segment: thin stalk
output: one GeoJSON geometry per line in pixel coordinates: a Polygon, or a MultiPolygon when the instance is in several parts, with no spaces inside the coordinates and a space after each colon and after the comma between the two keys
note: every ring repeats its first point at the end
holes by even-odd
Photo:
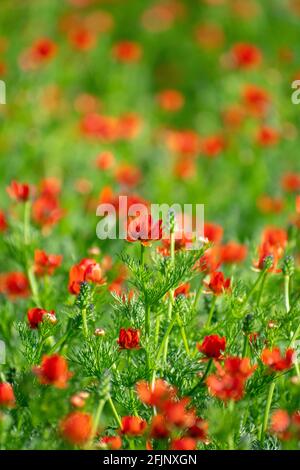
{"type": "Polygon", "coordinates": [[[199,301],[199,299],[201,295],[203,288],[203,286],[201,282],[199,282],[199,285],[197,289],[195,298],[193,304],[192,310],[195,311],[197,308],[199,301]]]}
{"type": "Polygon", "coordinates": [[[30,222],[31,204],[29,200],[24,203],[24,242],[25,246],[28,246],[30,243],[30,222]]]}
{"type": "Polygon", "coordinates": [[[247,333],[244,333],[244,337],[243,348],[242,357],[246,357],[248,356],[249,344],[249,337],[247,333]]]}
{"type": "Polygon", "coordinates": [[[187,355],[190,356],[190,351],[188,343],[186,334],[185,329],[179,314],[180,313],[176,312],[176,320],[179,326],[180,330],[180,331],[185,348],[187,355]]]}
{"type": "Polygon", "coordinates": [[[144,259],[145,251],[145,247],[141,242],[140,246],[141,250],[140,251],[140,262],[141,266],[144,266],[144,259]]]}
{"type": "Polygon", "coordinates": [[[286,312],[289,313],[290,309],[290,277],[289,275],[285,275],[284,278],[284,292],[285,304],[286,312]]]}
{"type": "MultiPolygon", "coordinates": [[[[170,254],[171,264],[173,267],[175,260],[175,238],[174,233],[175,232],[171,231],[170,236],[170,254]]],[[[172,317],[172,313],[174,297],[174,291],[172,288],[169,292],[169,300],[167,316],[168,321],[171,321],[172,317]]],[[[169,337],[167,337],[164,346],[164,354],[163,358],[164,362],[166,362],[168,350],[169,337]]]]}
{"type": "Polygon", "coordinates": [[[82,320],[83,332],[86,339],[88,336],[88,330],[87,317],[87,313],[86,308],[84,308],[81,310],[82,320]]]}
{"type": "MultiPolygon", "coordinates": [[[[295,342],[300,334],[300,324],[299,324],[296,330],[291,339],[289,346],[289,348],[294,348],[295,342]]],[[[300,377],[300,370],[298,360],[298,354],[295,354],[294,363],[294,364],[296,371],[298,377],[300,377]]]]}
{"type": "Polygon", "coordinates": [[[245,306],[253,294],[263,277],[264,277],[266,270],[262,270],[254,283],[251,288],[246,297],[244,301],[244,306],[245,306]]]}
{"type": "Polygon", "coordinates": [[[92,435],[91,440],[96,435],[99,424],[99,423],[101,416],[106,400],[104,398],[100,400],[93,420],[92,435]]]}
{"type": "Polygon", "coordinates": [[[122,428],[122,424],[121,419],[117,411],[110,395],[109,395],[107,400],[111,408],[113,414],[120,428],[121,430],[122,428]]]}
{"type": "Polygon", "coordinates": [[[261,303],[262,296],[266,281],[267,277],[267,275],[268,271],[266,269],[263,273],[263,274],[259,291],[257,301],[257,309],[260,305],[260,301],[261,303]]]}
{"type": "Polygon", "coordinates": [[[210,371],[213,361],[212,357],[209,361],[208,360],[207,366],[203,375],[196,385],[186,394],[188,395],[193,395],[197,388],[202,385],[210,371]]]}
{"type": "Polygon", "coordinates": [[[208,328],[210,325],[215,308],[216,304],[217,296],[214,296],[209,313],[208,318],[205,325],[205,328],[208,328]]]}
{"type": "Polygon", "coordinates": [[[32,298],[34,302],[37,307],[41,307],[41,305],[39,297],[38,288],[33,270],[32,266],[30,264],[28,257],[28,248],[30,244],[30,224],[31,204],[29,200],[24,203],[24,245],[25,259],[26,271],[30,286],[32,294],[32,298]]]}
{"type": "Polygon", "coordinates": [[[265,433],[267,429],[268,425],[269,415],[273,397],[274,392],[275,388],[275,381],[272,381],[269,388],[266,405],[264,415],[263,424],[261,430],[260,441],[262,445],[263,442],[265,433]]]}

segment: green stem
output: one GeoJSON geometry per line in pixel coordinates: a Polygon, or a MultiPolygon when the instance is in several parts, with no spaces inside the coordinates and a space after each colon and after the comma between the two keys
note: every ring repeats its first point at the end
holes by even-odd
{"type": "Polygon", "coordinates": [[[30,222],[31,204],[29,200],[24,203],[24,242],[25,246],[28,246],[30,243],[30,222]]]}
{"type": "MultiPolygon", "coordinates": [[[[291,339],[289,346],[289,348],[294,348],[295,342],[300,334],[300,324],[299,324],[296,330],[291,339]]],[[[298,377],[300,377],[300,370],[298,362],[298,354],[295,354],[294,364],[297,374],[298,377]]]]}
{"type": "Polygon", "coordinates": [[[87,317],[87,313],[86,308],[84,308],[81,310],[82,318],[82,323],[84,336],[87,338],[88,336],[88,330],[87,317]]]}
{"type": "Polygon", "coordinates": [[[286,312],[289,313],[290,309],[290,277],[289,275],[285,275],[284,278],[284,286],[285,304],[286,312]]]}
{"type": "Polygon", "coordinates": [[[207,364],[207,366],[203,375],[196,385],[186,394],[189,395],[193,395],[199,386],[201,386],[205,380],[210,371],[213,361],[213,360],[214,359],[210,358],[207,364]]]}
{"type": "Polygon", "coordinates": [[[93,420],[92,435],[91,440],[96,435],[99,424],[100,418],[106,401],[105,399],[101,399],[98,406],[93,420]]]}
{"type": "MultiPolygon", "coordinates": [[[[170,236],[170,255],[171,265],[173,268],[175,261],[175,238],[174,233],[175,232],[171,231],[170,236]]],[[[174,291],[172,288],[169,292],[169,299],[167,317],[168,321],[170,322],[172,318],[172,313],[174,298],[174,291]]],[[[163,361],[166,362],[168,352],[169,336],[168,336],[165,341],[164,348],[164,352],[163,361]]]]}
{"type": "Polygon", "coordinates": [[[180,331],[185,348],[187,355],[190,356],[190,351],[188,343],[186,334],[185,329],[179,314],[180,313],[176,312],[176,320],[180,329],[180,331]]]}
{"type": "Polygon", "coordinates": [[[109,406],[110,404],[111,409],[120,429],[122,429],[122,424],[121,419],[117,411],[110,395],[109,394],[108,400],[109,406]]]}
{"type": "Polygon", "coordinates": [[[245,307],[247,303],[253,294],[263,277],[264,277],[266,270],[262,270],[251,288],[246,297],[244,301],[244,305],[245,307]]]}
{"type": "Polygon", "coordinates": [[[144,259],[145,251],[145,247],[141,242],[140,246],[141,250],[140,251],[140,262],[141,266],[144,266],[144,259]]]}
{"type": "Polygon", "coordinates": [[[257,309],[260,305],[260,304],[262,297],[263,292],[265,285],[268,272],[266,269],[263,273],[263,274],[259,291],[257,301],[257,309]]]}
{"type": "Polygon", "coordinates": [[[203,286],[201,282],[200,282],[196,292],[196,294],[193,304],[192,310],[195,311],[197,308],[199,301],[199,299],[201,295],[203,288],[203,286]]]}
{"type": "Polygon", "coordinates": [[[242,357],[247,357],[248,353],[249,339],[249,337],[247,333],[244,333],[244,339],[243,348],[242,357]]]}
{"type": "Polygon", "coordinates": [[[273,397],[274,392],[275,388],[275,381],[272,381],[269,388],[266,405],[264,414],[263,425],[261,429],[260,441],[262,445],[264,438],[264,436],[268,426],[269,415],[273,397]]]}
{"type": "Polygon", "coordinates": [[[209,313],[208,318],[205,325],[205,328],[209,328],[212,318],[215,308],[217,297],[218,296],[214,296],[213,301],[212,299],[211,307],[209,313]]]}

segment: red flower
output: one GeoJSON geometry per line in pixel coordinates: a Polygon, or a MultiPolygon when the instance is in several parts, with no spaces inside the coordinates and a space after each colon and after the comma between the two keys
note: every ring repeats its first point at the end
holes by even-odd
{"type": "Polygon", "coordinates": [[[3,275],[1,280],[2,288],[1,290],[11,299],[27,297],[30,291],[29,287],[29,283],[27,277],[21,272],[11,272],[3,275]]]}
{"type": "Polygon", "coordinates": [[[117,341],[121,349],[137,349],[141,346],[139,345],[140,337],[140,330],[138,330],[131,328],[121,328],[119,333],[119,337],[118,341],[117,341]]]}
{"type": "Polygon", "coordinates": [[[245,384],[246,380],[252,375],[256,368],[256,366],[251,366],[249,358],[230,357],[225,359],[223,368],[216,362],[217,370],[217,374],[213,374],[208,377],[206,381],[210,393],[214,396],[216,396],[223,401],[232,400],[238,401],[243,397],[245,384]]]}
{"type": "Polygon", "coordinates": [[[137,185],[141,180],[141,174],[140,170],[136,167],[128,164],[122,164],[117,167],[115,174],[116,179],[119,183],[129,187],[133,187],[137,185]]]}
{"type": "Polygon", "coordinates": [[[197,346],[198,350],[208,358],[220,359],[221,355],[221,351],[224,351],[226,347],[226,339],[225,337],[221,337],[217,335],[210,335],[205,337],[202,343],[203,344],[197,344],[197,346]]]}
{"type": "Polygon", "coordinates": [[[55,55],[57,50],[57,46],[56,45],[51,39],[47,38],[42,38],[38,40],[31,46],[30,54],[34,62],[41,63],[46,62],[52,59],[55,55]]]}
{"type": "Polygon", "coordinates": [[[162,407],[163,413],[168,423],[174,426],[181,428],[185,428],[190,427],[195,424],[196,420],[195,413],[193,409],[189,409],[187,408],[190,402],[189,398],[183,398],[179,400],[172,399],[165,402],[162,407]]]}
{"type": "Polygon", "coordinates": [[[271,417],[271,423],[270,428],[271,432],[278,434],[282,434],[286,431],[290,424],[290,418],[288,412],[284,410],[280,409],[274,411],[271,417]]]}
{"type": "Polygon", "coordinates": [[[92,436],[92,416],[86,413],[80,411],[76,411],[69,414],[64,418],[60,424],[60,431],[64,439],[65,439],[72,444],[77,445],[82,445],[89,441],[92,436]]]}
{"type": "Polygon", "coordinates": [[[170,433],[170,427],[166,419],[163,415],[159,414],[155,416],[153,416],[150,427],[150,434],[151,438],[156,439],[165,439],[169,437],[170,433]]]}
{"type": "Polygon", "coordinates": [[[57,198],[59,195],[61,191],[61,180],[55,177],[49,177],[47,178],[42,179],[39,185],[39,189],[40,195],[45,197],[52,198],[57,198]]]}
{"type": "Polygon", "coordinates": [[[286,246],[288,241],[288,236],[286,230],[276,227],[268,227],[263,231],[262,238],[262,243],[267,243],[268,245],[273,247],[279,251],[279,254],[283,254],[282,253],[286,246]]]}
{"type": "Polygon", "coordinates": [[[195,270],[196,268],[202,272],[211,273],[215,271],[219,268],[221,264],[220,247],[218,246],[214,246],[210,248],[204,253],[204,254],[197,262],[195,266],[195,270]]]}
{"type": "Polygon", "coordinates": [[[272,197],[271,197],[267,195],[263,195],[257,199],[257,206],[261,212],[265,214],[272,213],[276,214],[281,212],[283,210],[284,206],[284,202],[282,198],[272,197]]]}
{"type": "Polygon", "coordinates": [[[75,265],[70,269],[69,276],[69,281],[68,288],[70,293],[75,295],[79,295],[81,283],[86,282],[90,282],[96,284],[104,284],[104,279],[102,276],[102,270],[99,264],[95,260],[87,258],[83,258],[79,263],[75,265]]]}
{"type": "Polygon", "coordinates": [[[172,440],[170,448],[170,450],[176,450],[180,451],[191,450],[195,450],[196,448],[196,440],[190,437],[184,437],[180,438],[172,440]]]}
{"type": "Polygon", "coordinates": [[[34,257],[34,269],[36,274],[40,276],[48,275],[52,275],[56,269],[60,266],[62,261],[62,257],[61,255],[49,254],[42,250],[35,250],[34,257]]]}
{"type": "Polygon", "coordinates": [[[259,130],[256,137],[256,140],[258,144],[264,147],[268,147],[273,146],[277,144],[279,140],[279,135],[278,131],[268,126],[262,126],[259,130]]]}
{"type": "Polygon", "coordinates": [[[170,112],[178,111],[179,110],[183,107],[184,103],[184,99],[183,95],[179,91],[170,89],[159,92],[157,99],[160,107],[164,110],[170,112]]]}
{"type": "Polygon", "coordinates": [[[244,261],[247,256],[247,251],[248,251],[246,246],[233,241],[231,241],[221,247],[220,250],[220,255],[222,263],[239,263],[243,261],[244,261]]]}
{"type": "Polygon", "coordinates": [[[117,450],[121,449],[122,445],[122,440],[120,436],[105,436],[100,439],[100,444],[105,446],[106,447],[111,450],[117,450]]]}
{"type": "Polygon", "coordinates": [[[201,150],[204,155],[210,158],[214,158],[224,151],[225,147],[225,141],[223,137],[224,136],[215,135],[211,135],[213,136],[208,136],[203,138],[201,144],[201,150]]]}
{"type": "Polygon", "coordinates": [[[45,196],[41,196],[33,202],[32,211],[33,220],[39,225],[43,227],[48,228],[56,224],[62,218],[64,214],[64,210],[61,208],[57,199],[53,197],[45,196]]]}
{"type": "Polygon", "coordinates": [[[204,283],[210,290],[214,295],[220,295],[229,290],[230,289],[230,285],[231,283],[230,278],[225,279],[224,274],[221,272],[214,272],[210,274],[210,279],[209,283],[204,283]]]}
{"type": "Polygon", "coordinates": [[[28,320],[31,328],[36,329],[40,323],[44,320],[44,316],[46,315],[54,322],[56,322],[55,312],[53,311],[47,311],[41,308],[33,308],[28,310],[27,315],[28,320]]]}
{"type": "Polygon", "coordinates": [[[167,132],[165,137],[167,146],[169,150],[179,155],[187,157],[187,156],[194,157],[199,153],[200,146],[200,142],[199,135],[195,131],[191,130],[173,131],[173,130],[167,132]]]}
{"type": "Polygon", "coordinates": [[[300,173],[287,173],[283,175],[281,183],[283,189],[287,192],[295,192],[300,191],[300,173]]]}
{"type": "Polygon", "coordinates": [[[11,199],[21,202],[24,202],[28,200],[30,195],[30,188],[28,184],[27,183],[23,184],[16,181],[12,181],[10,185],[6,188],[7,192],[11,199]]]}
{"type": "Polygon", "coordinates": [[[263,89],[255,85],[250,85],[245,86],[243,90],[243,99],[246,106],[249,112],[254,115],[259,117],[264,116],[269,106],[270,98],[267,92],[263,89]]]}
{"type": "Polygon", "coordinates": [[[158,220],[157,222],[154,222],[151,215],[143,214],[139,216],[128,222],[127,233],[127,242],[133,242],[140,241],[144,245],[148,245],[153,241],[158,240],[162,238],[162,220],[158,220]]]}
{"type": "Polygon", "coordinates": [[[147,422],[141,418],[140,417],[132,416],[124,416],[126,417],[122,417],[121,423],[122,422],[121,430],[122,434],[125,434],[129,436],[142,436],[145,431],[147,426],[147,422]]]}
{"type": "Polygon", "coordinates": [[[197,440],[199,440],[203,442],[207,441],[208,426],[208,422],[206,420],[197,417],[195,424],[188,429],[188,435],[193,438],[197,440]]]}
{"type": "Polygon", "coordinates": [[[112,52],[115,59],[116,59],[121,62],[125,63],[138,62],[140,59],[142,54],[142,50],[139,44],[135,42],[131,41],[121,41],[114,45],[112,52]]]}
{"type": "Polygon", "coordinates": [[[284,357],[279,349],[280,348],[276,347],[271,350],[269,349],[264,349],[261,356],[262,362],[272,370],[275,371],[282,371],[290,369],[293,365],[293,360],[294,350],[290,348],[286,350],[284,357]]]}
{"type": "Polygon", "coordinates": [[[70,42],[76,49],[84,51],[92,49],[96,44],[96,36],[93,32],[88,29],[84,27],[79,27],[75,29],[69,34],[69,40],[70,42]]]}
{"type": "Polygon", "coordinates": [[[260,50],[255,46],[251,44],[245,43],[237,43],[231,48],[231,53],[233,64],[236,68],[248,69],[253,68],[261,64],[262,59],[262,55],[260,50]]]}
{"type": "Polygon", "coordinates": [[[114,166],[115,162],[115,158],[113,153],[108,151],[104,151],[97,156],[96,161],[96,166],[101,170],[108,170],[112,168],[114,166]]]}
{"type": "Polygon", "coordinates": [[[50,356],[44,356],[42,360],[41,366],[33,368],[33,372],[38,375],[41,383],[43,384],[52,385],[58,388],[64,388],[67,386],[67,382],[72,375],[68,369],[68,364],[64,357],[57,354],[50,356]]]}
{"type": "Polygon", "coordinates": [[[5,214],[1,209],[0,211],[0,232],[4,232],[6,231],[8,227],[7,220],[5,214]]]}
{"type": "Polygon", "coordinates": [[[170,400],[175,396],[175,392],[173,388],[162,379],[157,379],[153,385],[144,381],[138,382],[136,386],[137,393],[140,399],[144,404],[152,406],[161,409],[166,401],[170,400]]]}
{"type": "Polygon", "coordinates": [[[179,287],[175,289],[174,294],[174,296],[175,298],[181,295],[186,297],[188,294],[190,290],[190,283],[186,283],[179,286],[179,287]]]}
{"type": "Polygon", "coordinates": [[[0,406],[6,407],[11,408],[9,407],[14,407],[15,403],[15,397],[12,385],[6,382],[0,382],[0,406]]]}
{"type": "Polygon", "coordinates": [[[224,231],[222,227],[222,226],[219,225],[214,223],[205,223],[204,226],[204,237],[208,239],[209,241],[214,243],[218,243],[222,240],[224,231]]]}

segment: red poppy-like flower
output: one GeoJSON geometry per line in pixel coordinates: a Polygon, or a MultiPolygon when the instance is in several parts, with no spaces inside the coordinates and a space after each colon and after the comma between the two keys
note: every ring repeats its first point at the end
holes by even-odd
{"type": "Polygon", "coordinates": [[[175,390],[168,383],[161,379],[156,379],[154,385],[144,381],[141,381],[136,384],[136,390],[140,400],[145,404],[151,406],[161,409],[166,401],[168,401],[175,397],[175,390]]]}
{"type": "Polygon", "coordinates": [[[282,212],[282,211],[284,207],[284,202],[282,198],[276,197],[271,197],[267,195],[263,195],[257,199],[257,206],[260,211],[265,214],[272,214],[272,213],[276,214],[282,212]]]}
{"type": "Polygon", "coordinates": [[[283,356],[279,347],[276,347],[271,350],[269,349],[264,349],[261,356],[262,362],[272,370],[275,371],[282,371],[290,369],[293,365],[293,361],[294,351],[292,348],[288,348],[285,353],[283,356]]]}
{"type": "Polygon", "coordinates": [[[44,316],[47,315],[47,316],[51,321],[56,322],[55,312],[53,310],[51,311],[47,311],[41,308],[32,308],[28,310],[27,315],[28,321],[32,329],[36,329],[39,325],[44,319],[44,316]]]}
{"type": "Polygon", "coordinates": [[[30,186],[26,183],[20,183],[14,180],[13,180],[7,188],[6,187],[7,192],[11,199],[21,202],[24,202],[28,200],[30,196],[30,186]]]}
{"type": "Polygon", "coordinates": [[[268,227],[266,228],[265,228],[262,234],[262,244],[265,243],[272,247],[274,247],[279,253],[277,254],[281,255],[287,244],[288,238],[288,236],[286,230],[276,227],[268,227]]]}
{"type": "Polygon", "coordinates": [[[236,43],[232,48],[230,52],[231,57],[234,68],[235,67],[243,69],[248,69],[256,67],[261,64],[262,58],[261,50],[254,45],[246,43],[236,43]]]}
{"type": "Polygon", "coordinates": [[[144,245],[149,245],[153,241],[158,240],[162,238],[162,220],[154,221],[151,215],[146,214],[142,214],[135,218],[128,221],[127,234],[127,242],[133,242],[140,241],[144,245]]]}
{"type": "Polygon", "coordinates": [[[270,102],[270,98],[268,93],[263,89],[255,85],[250,84],[245,86],[242,93],[243,99],[248,111],[256,116],[260,117],[264,115],[268,109],[270,102]]]}
{"type": "Polygon", "coordinates": [[[141,180],[141,174],[140,169],[132,165],[123,163],[116,168],[115,175],[116,181],[121,184],[125,186],[132,187],[136,186],[141,180]]]}
{"type": "Polygon", "coordinates": [[[256,269],[261,270],[265,269],[265,265],[267,258],[271,259],[272,260],[271,265],[268,270],[268,272],[271,272],[276,273],[281,272],[281,270],[276,268],[278,264],[279,258],[279,251],[273,246],[268,243],[262,243],[259,247],[259,256],[258,261],[254,262],[253,265],[256,269]]]}
{"type": "Polygon", "coordinates": [[[1,210],[0,211],[0,232],[5,232],[7,230],[8,226],[8,225],[5,213],[1,210]]]}
{"type": "Polygon", "coordinates": [[[136,113],[131,112],[121,115],[117,120],[117,126],[116,130],[117,138],[121,140],[132,140],[136,138],[139,134],[142,128],[142,123],[143,125],[142,118],[136,113]]]}
{"type": "Polygon", "coordinates": [[[243,397],[246,380],[252,375],[256,368],[256,366],[251,366],[249,358],[230,357],[225,359],[223,368],[216,362],[217,374],[210,375],[206,380],[209,391],[213,396],[216,396],[223,401],[232,400],[238,401],[243,397]]]}
{"type": "Polygon", "coordinates": [[[175,298],[181,295],[186,297],[189,293],[190,289],[190,283],[186,283],[179,286],[179,287],[175,289],[174,294],[174,296],[175,298]]]}
{"type": "Polygon", "coordinates": [[[170,450],[176,450],[180,451],[191,450],[195,450],[196,448],[197,443],[196,440],[191,437],[183,437],[181,438],[180,438],[172,440],[170,448],[170,450]]]}
{"type": "Polygon", "coordinates": [[[233,263],[239,263],[245,260],[247,256],[248,251],[246,246],[233,241],[230,241],[220,247],[220,252],[221,262],[226,264],[233,263]]]}
{"type": "Polygon", "coordinates": [[[121,433],[124,434],[131,436],[139,436],[143,435],[145,431],[147,426],[147,422],[141,418],[136,416],[124,416],[126,417],[122,417],[121,422],[122,424],[121,429],[121,433]]]}
{"type": "Polygon", "coordinates": [[[210,358],[219,359],[222,355],[222,351],[224,351],[226,347],[226,339],[225,337],[221,337],[217,335],[208,335],[210,336],[206,336],[201,344],[198,343],[197,346],[198,350],[208,358],[210,358]]]}
{"type": "Polygon", "coordinates": [[[189,180],[193,178],[196,174],[196,166],[194,157],[188,157],[183,155],[183,156],[180,155],[177,159],[175,163],[174,170],[173,169],[174,174],[178,179],[185,180],[189,180]]]}
{"type": "Polygon", "coordinates": [[[213,136],[208,136],[203,138],[201,142],[201,152],[206,156],[209,158],[216,158],[219,154],[223,152],[225,148],[225,141],[223,136],[215,135],[211,135],[213,136]]]}
{"type": "Polygon", "coordinates": [[[47,385],[52,385],[58,388],[65,388],[69,379],[73,375],[68,369],[68,365],[66,359],[58,354],[56,354],[49,356],[44,356],[42,359],[41,365],[33,369],[33,372],[38,376],[41,383],[47,385]]]}
{"type": "Polygon", "coordinates": [[[163,415],[159,414],[154,416],[153,417],[150,426],[150,437],[154,439],[165,439],[169,437],[170,433],[170,426],[166,419],[163,415]]]}
{"type": "Polygon", "coordinates": [[[121,62],[125,63],[129,63],[138,62],[140,59],[142,55],[142,51],[141,47],[137,42],[131,41],[126,41],[124,40],[114,45],[112,52],[114,58],[121,62]]]}
{"type": "Polygon", "coordinates": [[[104,446],[111,450],[117,450],[121,449],[122,445],[122,440],[120,436],[105,436],[100,439],[100,445],[104,446]]]}
{"type": "Polygon", "coordinates": [[[85,27],[79,26],[81,27],[75,28],[70,32],[69,36],[69,40],[72,46],[77,49],[80,50],[84,51],[92,49],[96,44],[96,40],[97,38],[93,31],[92,31],[85,27]]]}
{"type": "Polygon", "coordinates": [[[204,283],[214,295],[220,295],[229,290],[231,282],[230,278],[225,279],[223,272],[214,272],[210,274],[210,279],[209,283],[204,283]]]}
{"type": "Polygon", "coordinates": [[[222,226],[218,225],[219,224],[211,223],[208,222],[204,224],[204,237],[208,239],[209,241],[214,243],[218,243],[222,240],[224,231],[222,226]]]}
{"type": "Polygon", "coordinates": [[[207,441],[208,427],[208,422],[205,420],[201,418],[197,417],[196,421],[193,426],[191,426],[188,430],[188,435],[193,438],[200,441],[204,442],[207,441]]]}
{"type": "Polygon", "coordinates": [[[195,269],[202,271],[200,272],[210,273],[215,272],[220,266],[222,261],[221,257],[220,248],[219,246],[213,246],[206,251],[203,256],[199,259],[195,265],[195,269]]]}
{"type": "Polygon", "coordinates": [[[200,147],[200,140],[199,136],[195,131],[191,130],[186,130],[176,131],[172,130],[166,132],[165,136],[166,144],[170,151],[180,155],[185,156],[195,157],[199,153],[200,147]]]}
{"type": "Polygon", "coordinates": [[[4,382],[0,382],[0,406],[9,408],[14,407],[15,403],[15,397],[12,385],[10,383],[4,382]]]}
{"type": "Polygon", "coordinates": [[[237,129],[240,127],[243,122],[245,118],[245,108],[238,104],[234,104],[230,106],[229,106],[223,110],[222,114],[222,118],[225,125],[229,128],[233,130],[233,129],[237,129]]]}
{"type": "Polygon", "coordinates": [[[104,151],[97,156],[96,161],[95,163],[97,168],[104,171],[111,169],[114,166],[115,162],[115,157],[113,153],[109,151],[104,151]]]}
{"type": "Polygon", "coordinates": [[[62,261],[62,257],[61,255],[49,254],[42,250],[35,250],[34,257],[34,270],[37,275],[41,276],[48,275],[52,275],[57,268],[60,267],[62,261]]]}
{"type": "Polygon", "coordinates": [[[282,178],[281,183],[283,189],[287,192],[296,192],[300,191],[300,173],[293,173],[289,172],[291,173],[285,173],[282,178]]]}
{"type": "Polygon", "coordinates": [[[131,328],[121,328],[119,333],[119,337],[118,341],[117,341],[121,349],[138,349],[140,346],[139,341],[140,343],[140,330],[131,328]]]}
{"type": "Polygon", "coordinates": [[[290,424],[290,418],[288,412],[282,409],[277,409],[279,410],[274,411],[271,417],[271,421],[270,428],[271,432],[282,435],[288,428],[290,424]]]}
{"type": "Polygon", "coordinates": [[[259,145],[263,147],[268,147],[275,146],[279,141],[280,136],[278,131],[275,129],[269,126],[262,126],[258,131],[256,136],[256,140],[259,145]]]}
{"type": "Polygon", "coordinates": [[[162,91],[161,91],[157,97],[158,102],[160,107],[164,110],[170,112],[174,112],[179,110],[183,107],[184,103],[184,99],[183,95],[179,91],[170,89],[162,91]]]}
{"type": "Polygon", "coordinates": [[[33,202],[32,211],[32,216],[34,221],[39,225],[45,228],[49,228],[58,223],[59,220],[64,216],[65,212],[60,206],[57,198],[46,196],[41,196],[33,202]]]}
{"type": "Polygon", "coordinates": [[[39,192],[41,196],[49,197],[50,198],[54,198],[58,197],[61,191],[61,184],[62,184],[60,179],[56,177],[49,177],[41,180],[39,186],[39,192]]]}
{"type": "Polygon", "coordinates": [[[35,42],[31,47],[30,51],[30,55],[33,61],[37,63],[42,63],[50,61],[55,55],[57,50],[57,46],[56,45],[51,39],[47,38],[41,38],[35,42]]]}
{"type": "Polygon", "coordinates": [[[27,277],[21,272],[10,272],[12,273],[3,274],[1,280],[1,289],[9,298],[13,299],[27,297],[30,292],[29,283],[27,277]]]}
{"type": "Polygon", "coordinates": [[[74,411],[69,414],[61,421],[60,426],[60,430],[62,437],[72,444],[77,445],[82,445],[89,441],[92,436],[92,425],[93,427],[92,417],[90,414],[79,411],[74,411]]]}
{"type": "Polygon", "coordinates": [[[162,408],[163,413],[168,423],[173,426],[181,428],[186,428],[190,427],[195,424],[196,418],[195,411],[187,407],[190,403],[189,398],[183,398],[179,400],[172,399],[167,401],[163,403],[162,408]]]}
{"type": "Polygon", "coordinates": [[[68,288],[70,293],[75,295],[79,295],[81,283],[85,282],[89,282],[100,285],[104,283],[104,279],[102,274],[102,270],[99,264],[94,259],[85,258],[71,268],[69,274],[69,281],[68,288]]]}

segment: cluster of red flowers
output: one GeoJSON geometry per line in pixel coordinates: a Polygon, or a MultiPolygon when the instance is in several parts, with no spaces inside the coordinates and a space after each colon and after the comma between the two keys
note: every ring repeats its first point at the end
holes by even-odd
{"type": "Polygon", "coordinates": [[[284,441],[293,440],[291,439],[300,440],[300,411],[296,411],[290,416],[288,412],[282,409],[277,409],[279,410],[274,411],[271,417],[270,429],[272,433],[276,434],[276,435],[280,440],[284,441]]]}

